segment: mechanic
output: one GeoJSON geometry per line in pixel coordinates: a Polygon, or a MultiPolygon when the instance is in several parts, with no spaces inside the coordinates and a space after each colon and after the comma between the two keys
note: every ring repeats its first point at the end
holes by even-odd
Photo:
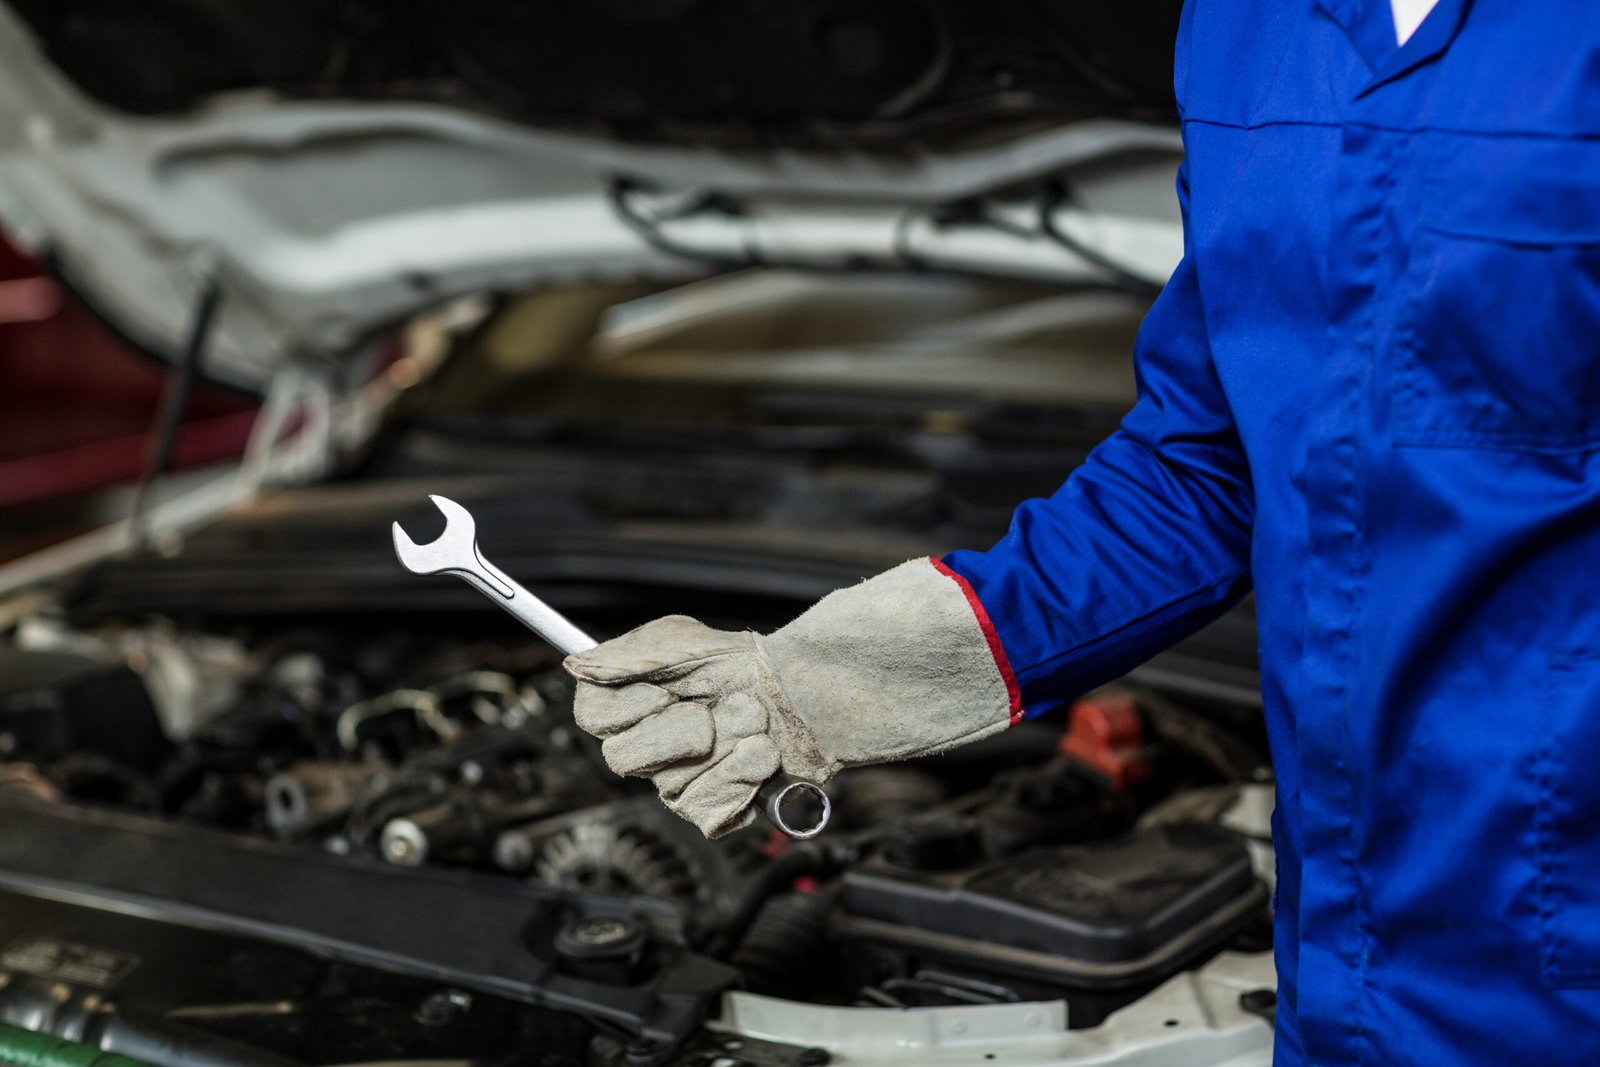
{"type": "Polygon", "coordinates": [[[756,785],[779,768],[819,782],[842,767],[915,756],[983,737],[1113,679],[1255,591],[1267,722],[1277,777],[1277,1064],[1600,1064],[1600,407],[1600,4],[1586,0],[1252,0],[1189,0],[1180,31],[1176,83],[1187,152],[1179,183],[1186,255],[1145,320],[1136,346],[1140,398],[1121,426],[1050,499],[1026,501],[996,548],[907,563],[826,599],[771,636],[718,632],[684,617],[661,619],[572,660],[580,717],[618,771],[651,776],[669,805],[713,835],[742,823],[756,785]]]}

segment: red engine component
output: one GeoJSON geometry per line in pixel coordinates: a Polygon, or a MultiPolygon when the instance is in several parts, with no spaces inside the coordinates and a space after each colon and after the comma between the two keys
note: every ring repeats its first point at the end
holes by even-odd
{"type": "Polygon", "coordinates": [[[1145,751],[1142,719],[1132,694],[1118,690],[1102,690],[1082,698],[1072,706],[1069,716],[1069,727],[1059,747],[1062,756],[1107,779],[1116,791],[1122,792],[1149,775],[1152,769],[1145,751]]]}

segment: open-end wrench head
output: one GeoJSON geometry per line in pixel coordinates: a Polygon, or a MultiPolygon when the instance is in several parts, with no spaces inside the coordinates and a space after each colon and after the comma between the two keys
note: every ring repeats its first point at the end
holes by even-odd
{"type": "Polygon", "coordinates": [[[392,523],[392,535],[396,554],[403,566],[414,573],[426,575],[474,570],[478,559],[475,522],[469,511],[450,499],[437,495],[430,495],[430,499],[447,520],[443,533],[433,541],[419,545],[406,533],[398,522],[392,523]]]}

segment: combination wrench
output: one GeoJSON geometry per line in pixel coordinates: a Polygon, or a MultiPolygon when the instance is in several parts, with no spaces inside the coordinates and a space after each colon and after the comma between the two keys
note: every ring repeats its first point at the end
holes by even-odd
{"type": "MultiPolygon", "coordinates": [[[[418,545],[396,521],[392,526],[394,548],[401,564],[410,572],[421,575],[451,574],[462,579],[567,656],[594,648],[599,643],[561,614],[484,558],[478,546],[474,518],[466,508],[445,497],[430,494],[430,499],[447,519],[443,534],[430,543],[418,545]]],[[[826,791],[814,783],[778,774],[761,787],[757,794],[762,810],[775,827],[793,839],[808,840],[825,830],[831,816],[831,802],[826,791]],[[814,822],[807,826],[792,826],[784,816],[784,805],[801,794],[811,795],[819,810],[814,822]]]]}

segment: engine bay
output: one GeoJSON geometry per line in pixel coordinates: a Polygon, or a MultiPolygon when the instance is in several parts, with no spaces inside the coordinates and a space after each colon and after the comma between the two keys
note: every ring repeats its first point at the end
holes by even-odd
{"type": "Polygon", "coordinates": [[[219,1041],[224,1062],[349,1063],[418,1058],[558,1064],[825,1063],[826,1050],[773,1044],[767,1058],[730,1056],[706,1022],[731,1013],[730,994],[814,1008],[937,1009],[1064,1003],[1066,1030],[1088,1030],[1211,960],[1269,949],[1270,775],[1262,750],[1201,708],[1147,686],[1115,687],[974,746],[900,765],[848,769],[830,783],[835,821],[817,840],[793,842],[761,823],[712,843],[660,805],[646,782],[615,777],[571,718],[572,685],[552,650],[491,624],[426,639],[424,627],[232,626],[199,631],[161,620],[80,625],[45,612],[19,622],[0,663],[0,1020],[185,1064],[219,1041]]]}

